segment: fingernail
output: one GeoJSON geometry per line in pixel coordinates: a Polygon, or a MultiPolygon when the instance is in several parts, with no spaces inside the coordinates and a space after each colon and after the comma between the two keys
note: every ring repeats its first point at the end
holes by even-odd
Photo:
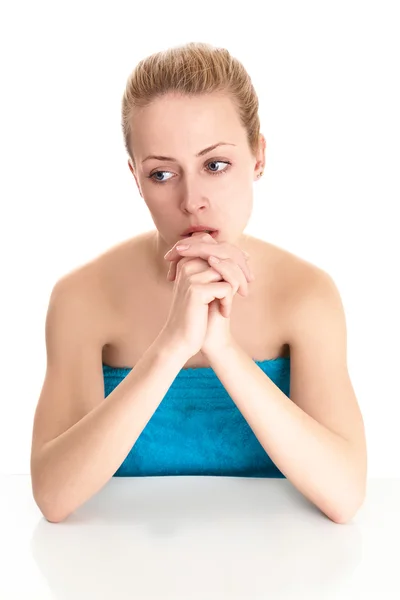
{"type": "Polygon", "coordinates": [[[180,245],[176,246],[176,248],[178,251],[183,250],[185,250],[189,248],[189,245],[180,245]]]}

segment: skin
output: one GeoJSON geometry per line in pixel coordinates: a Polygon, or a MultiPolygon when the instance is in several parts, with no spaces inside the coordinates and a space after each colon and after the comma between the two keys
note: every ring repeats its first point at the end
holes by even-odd
{"type": "Polygon", "coordinates": [[[247,141],[247,134],[240,121],[237,110],[229,96],[217,93],[201,96],[189,97],[171,93],[154,101],[150,106],[137,110],[132,117],[131,149],[136,167],[129,158],[128,166],[135,179],[140,194],[146,203],[156,227],[151,245],[151,258],[158,282],[166,282],[170,265],[163,257],[178,241],[183,239],[182,232],[193,223],[205,223],[220,231],[218,242],[225,241],[244,250],[246,246],[246,236],[243,232],[249,220],[253,205],[253,183],[265,166],[265,138],[260,134],[258,151],[253,155],[247,141]],[[222,145],[197,158],[196,153],[218,142],[228,142],[236,145],[222,145]],[[168,156],[177,160],[144,159],[150,154],[168,156]]]}

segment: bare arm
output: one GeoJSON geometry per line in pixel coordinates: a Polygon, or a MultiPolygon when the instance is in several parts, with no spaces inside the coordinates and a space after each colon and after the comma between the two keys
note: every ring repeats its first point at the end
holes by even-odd
{"type": "MultiPolygon", "coordinates": [[[[102,367],[99,353],[87,349],[92,343],[84,344],[70,341],[79,335],[70,333],[72,322],[60,321],[60,310],[56,308],[57,318],[52,316],[48,343],[49,359],[49,383],[45,384],[35,417],[34,436],[31,459],[31,469],[33,493],[36,503],[47,520],[57,522],[64,519],[103,487],[112,476],[126,457],[163,398],[188,357],[178,345],[171,342],[161,333],[130,372],[105,399],[102,375],[102,367]],[[57,349],[53,347],[53,336],[57,336],[57,349]],[[69,332],[68,336],[60,333],[64,329],[69,332]],[[61,338],[65,341],[61,349],[61,338]]],[[[84,326],[81,319],[78,324],[84,326]]]]}
{"type": "Polygon", "coordinates": [[[48,520],[59,521],[65,518],[102,488],[115,472],[126,457],[168,390],[187,359],[165,344],[164,346],[158,337],[133,369],[99,405],[65,432],[44,445],[36,462],[35,467],[38,477],[38,495],[41,501],[41,510],[48,520]]]}

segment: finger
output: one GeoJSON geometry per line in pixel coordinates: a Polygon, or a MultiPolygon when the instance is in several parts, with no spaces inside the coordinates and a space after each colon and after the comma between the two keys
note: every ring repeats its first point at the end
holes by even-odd
{"type": "Polygon", "coordinates": [[[222,276],[225,281],[229,283],[232,287],[234,296],[238,291],[243,296],[248,296],[248,284],[243,272],[239,266],[232,261],[224,260],[214,263],[212,255],[208,261],[210,265],[214,269],[222,276]]]}
{"type": "Polygon", "coordinates": [[[167,276],[167,280],[172,281],[174,281],[176,277],[177,269],[177,265],[179,261],[172,261],[169,266],[169,268],[167,276]]]}
{"type": "Polygon", "coordinates": [[[167,280],[172,281],[174,281],[176,278],[178,268],[178,264],[181,263],[189,262],[191,259],[191,257],[179,257],[179,259],[171,262],[169,268],[169,270],[167,276],[167,280]]]}
{"type": "MultiPolygon", "coordinates": [[[[218,244],[217,247],[211,247],[209,243],[200,242],[194,243],[185,248],[185,245],[178,244],[175,249],[181,256],[196,256],[208,261],[209,258],[212,254],[221,260],[233,260],[228,256],[226,255],[226,251],[222,246],[222,244],[218,244]]],[[[239,251],[241,254],[238,263],[248,281],[254,281],[255,278],[249,267],[243,257],[243,253],[239,251]]],[[[165,259],[170,260],[170,258],[166,255],[165,259]]]]}
{"type": "Polygon", "coordinates": [[[233,291],[231,287],[231,290],[225,298],[220,299],[221,313],[225,318],[229,318],[231,314],[233,297],[233,291]]]}
{"type": "MultiPolygon", "coordinates": [[[[243,296],[247,296],[249,292],[248,285],[247,281],[241,268],[239,266],[239,273],[238,275],[240,279],[239,293],[243,296]]],[[[177,272],[177,267],[178,263],[183,260],[182,256],[179,261],[171,261],[167,275],[167,281],[175,281],[177,272]]],[[[209,262],[210,266],[215,266],[215,264],[209,262]]],[[[234,284],[230,281],[231,285],[234,284]]],[[[239,265],[234,265],[237,267],[239,265]]],[[[253,279],[254,281],[254,276],[253,279]]],[[[225,262],[226,265],[226,261],[225,262]]]]}
{"type": "MultiPolygon", "coordinates": [[[[196,233],[192,236],[184,239],[176,243],[170,251],[165,254],[164,259],[170,261],[179,260],[182,254],[192,256],[191,248],[193,245],[197,246],[200,240],[207,245],[206,247],[202,246],[203,255],[197,249],[197,256],[202,258],[208,261],[208,255],[207,250],[211,251],[209,244],[217,245],[219,250],[213,249],[213,254],[217,256],[222,247],[222,253],[219,257],[224,259],[228,258],[223,243],[218,243],[210,234],[204,233],[196,233]],[[181,245],[189,247],[184,250],[177,250],[177,246],[181,246],[181,245]]],[[[250,268],[247,264],[247,260],[249,260],[250,256],[246,251],[237,249],[241,257],[245,257],[243,261],[239,256],[238,261],[248,281],[254,281],[255,277],[250,268]]],[[[172,275],[173,279],[176,275],[172,275]]]]}
{"type": "Polygon", "coordinates": [[[176,277],[178,268],[178,264],[188,262],[194,258],[198,258],[196,257],[179,257],[179,259],[174,261],[171,261],[169,269],[167,275],[167,280],[172,281],[174,281],[176,277]]]}
{"type": "Polygon", "coordinates": [[[179,241],[164,255],[164,259],[169,260],[175,260],[179,258],[180,252],[175,248],[179,245],[191,246],[195,244],[196,245],[201,241],[208,244],[218,245],[218,243],[210,234],[204,233],[200,234],[196,233],[196,234],[190,237],[185,238],[179,241]]]}
{"type": "Polygon", "coordinates": [[[249,259],[249,257],[245,257],[244,262],[240,261],[240,265],[246,277],[247,281],[254,281],[255,277],[250,267],[247,262],[249,259]]]}
{"type": "Polygon", "coordinates": [[[169,269],[167,275],[167,279],[168,281],[172,281],[175,279],[176,273],[176,263],[174,262],[172,262],[169,267],[169,269]]]}

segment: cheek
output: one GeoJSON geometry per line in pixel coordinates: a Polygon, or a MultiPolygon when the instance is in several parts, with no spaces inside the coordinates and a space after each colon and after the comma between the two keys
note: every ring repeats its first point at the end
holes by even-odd
{"type": "Polygon", "coordinates": [[[169,214],[167,213],[171,211],[171,202],[161,193],[151,189],[145,191],[145,202],[147,207],[154,217],[155,216],[161,217],[161,213],[169,214]]]}

